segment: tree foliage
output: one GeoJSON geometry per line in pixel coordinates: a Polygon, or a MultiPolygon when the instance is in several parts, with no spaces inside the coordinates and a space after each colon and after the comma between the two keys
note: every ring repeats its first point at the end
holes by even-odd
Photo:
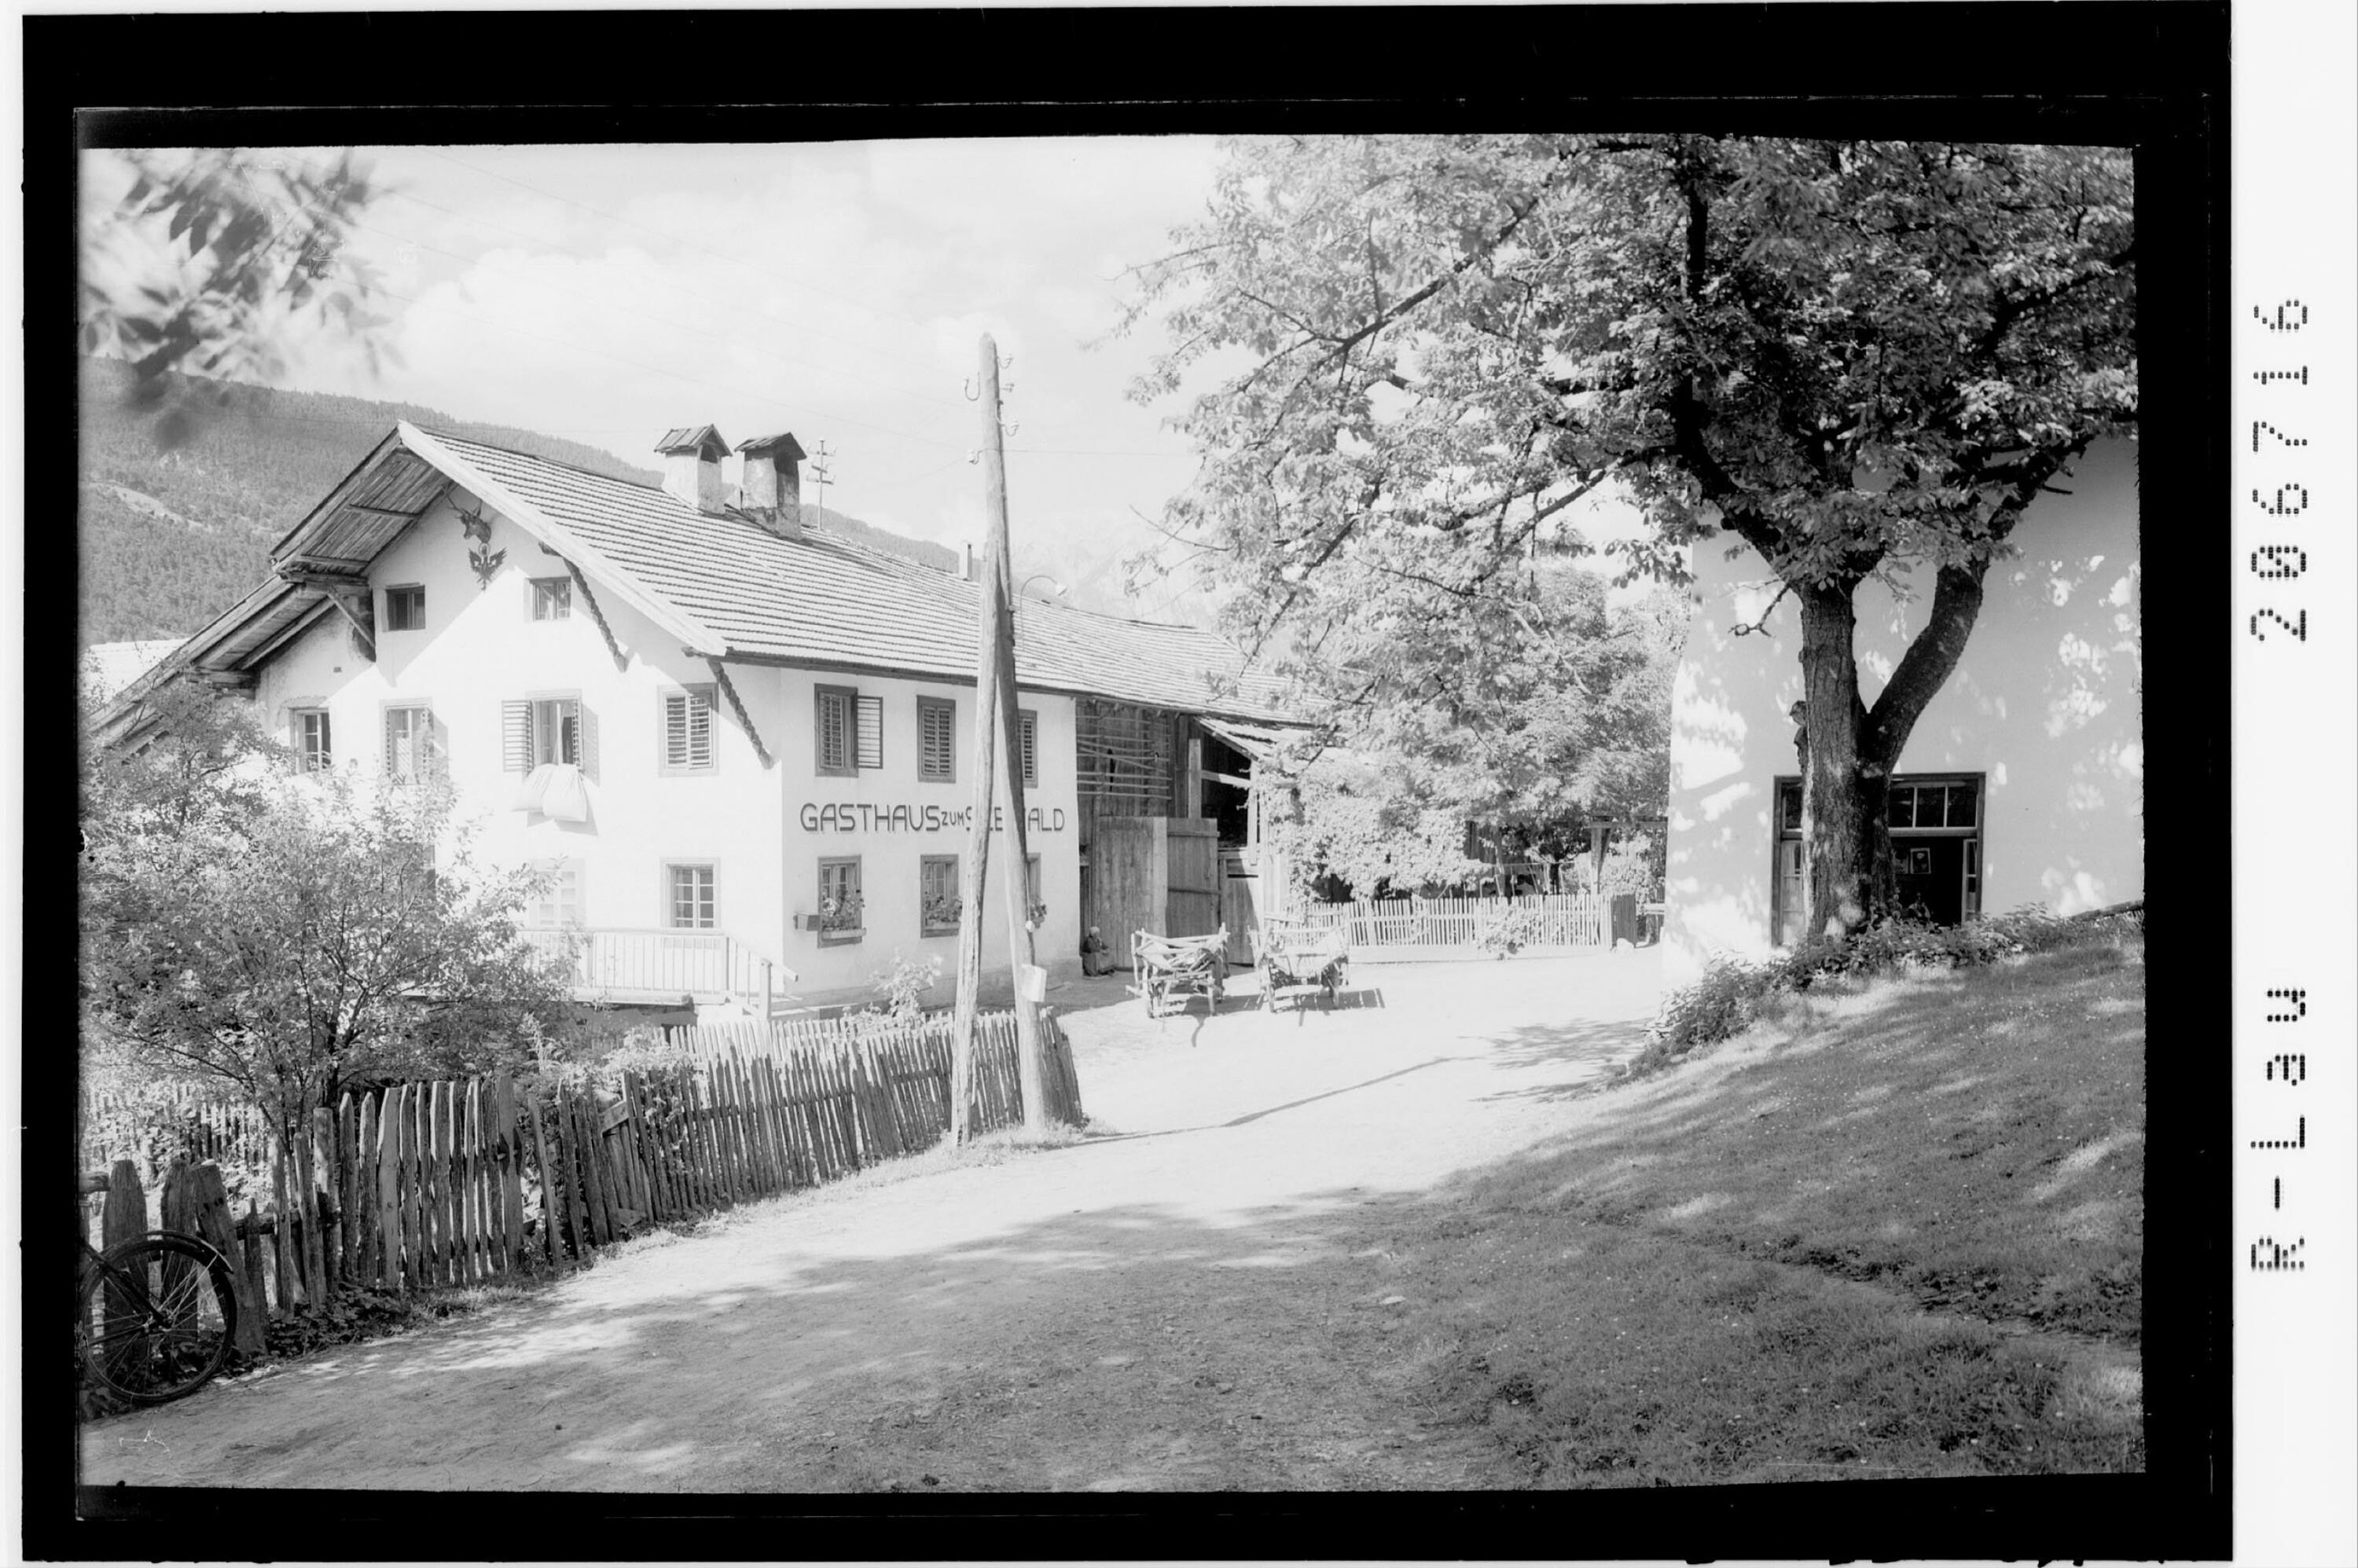
{"type": "Polygon", "coordinates": [[[1627,572],[1680,580],[1692,542],[1727,530],[1801,598],[1810,711],[1809,827],[1820,916],[1855,925],[1889,893],[1884,784],[1915,719],[1963,654],[1987,572],[2035,496],[2093,440],[2132,426],[2136,408],[2129,155],[2099,149],[1672,136],[1453,135],[1232,141],[1206,217],[1141,276],[1130,323],[1158,316],[1168,342],[1138,395],[1184,399],[1176,421],[1202,454],[1198,478],[1167,510],[1174,557],[1219,591],[1230,633],[1340,702],[1389,700],[1401,688],[1385,650],[1427,638],[1518,636],[1488,605],[1531,557],[1588,551],[1572,509],[1599,490],[1628,502],[1644,526],[1606,545],[1627,572]],[[1860,697],[1852,638],[1855,589],[1911,565],[1935,579],[1925,623],[1871,708],[1860,697]]]}
{"type": "Polygon", "coordinates": [[[349,249],[352,232],[378,192],[350,151],[322,168],[291,154],[246,149],[210,148],[190,150],[134,149],[114,154],[129,166],[134,181],[117,203],[85,219],[81,275],[84,351],[119,352],[134,366],[134,406],[154,415],[157,444],[176,447],[197,427],[199,408],[166,378],[175,370],[270,381],[286,370],[294,328],[304,320],[349,334],[362,345],[373,373],[388,347],[379,334],[386,320],[370,308],[377,280],[349,249]]]}
{"type": "Polygon", "coordinates": [[[235,713],[244,704],[176,683],[155,697],[170,727],[133,757],[102,753],[86,761],[81,878],[81,995],[86,1026],[154,1073],[213,1080],[286,1124],[372,1078],[460,1074],[524,1064],[529,1039],[563,1024],[569,1008],[555,972],[519,933],[532,874],[480,872],[443,786],[379,787],[340,774],[287,775],[235,713]]]}

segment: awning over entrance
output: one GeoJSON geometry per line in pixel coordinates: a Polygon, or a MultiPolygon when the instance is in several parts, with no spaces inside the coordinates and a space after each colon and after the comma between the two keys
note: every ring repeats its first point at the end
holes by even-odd
{"type": "Polygon", "coordinates": [[[1288,778],[1298,776],[1306,764],[1303,751],[1312,738],[1309,731],[1298,729],[1260,726],[1200,716],[1195,719],[1200,727],[1251,759],[1256,771],[1288,778]]]}

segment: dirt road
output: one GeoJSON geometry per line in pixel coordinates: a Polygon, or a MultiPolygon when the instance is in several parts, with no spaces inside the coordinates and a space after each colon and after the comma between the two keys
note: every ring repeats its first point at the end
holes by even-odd
{"type": "Polygon", "coordinates": [[[1101,981],[1059,995],[1096,1135],[1081,1144],[869,1188],[754,1204],[687,1235],[636,1242],[548,1290],[432,1331],[321,1357],[84,1430],[85,1484],[406,1488],[732,1491],[1447,1487],[1515,1485],[1480,1432],[1429,1424],[1411,1393],[1386,1381],[1400,1311],[1357,1209],[1404,1200],[1544,1135],[1564,1090],[1634,1051],[1659,989],[1653,952],[1564,958],[1359,969],[1383,1006],[1271,1019],[1232,1000],[1223,1017],[1147,1023],[1101,981]]]}

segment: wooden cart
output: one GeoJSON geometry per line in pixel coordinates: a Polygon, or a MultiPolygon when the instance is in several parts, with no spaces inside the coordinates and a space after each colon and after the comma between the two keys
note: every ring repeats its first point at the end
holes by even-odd
{"type": "Polygon", "coordinates": [[[1167,937],[1145,931],[1135,932],[1132,941],[1133,966],[1138,982],[1126,989],[1144,1000],[1149,1017],[1160,1017],[1173,1011],[1184,1011],[1191,996],[1206,997],[1208,1011],[1216,1014],[1228,969],[1225,953],[1228,939],[1225,926],[1216,933],[1198,936],[1167,937]]]}
{"type": "Polygon", "coordinates": [[[1262,1007],[1272,1011],[1283,1001],[1299,1003],[1317,995],[1323,1007],[1331,1008],[1336,993],[1345,982],[1348,961],[1348,941],[1343,927],[1294,921],[1266,921],[1257,935],[1256,948],[1262,1007]]]}

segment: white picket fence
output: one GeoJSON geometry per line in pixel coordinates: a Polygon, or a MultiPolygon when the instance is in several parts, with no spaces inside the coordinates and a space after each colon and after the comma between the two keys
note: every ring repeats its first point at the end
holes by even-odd
{"type": "Polygon", "coordinates": [[[1547,946],[1603,946],[1606,940],[1610,899],[1593,893],[1455,898],[1413,898],[1307,903],[1303,913],[1311,922],[1345,927],[1354,951],[1380,946],[1474,946],[1483,933],[1513,911],[1530,911],[1539,915],[1540,930],[1535,942],[1547,946]]]}

